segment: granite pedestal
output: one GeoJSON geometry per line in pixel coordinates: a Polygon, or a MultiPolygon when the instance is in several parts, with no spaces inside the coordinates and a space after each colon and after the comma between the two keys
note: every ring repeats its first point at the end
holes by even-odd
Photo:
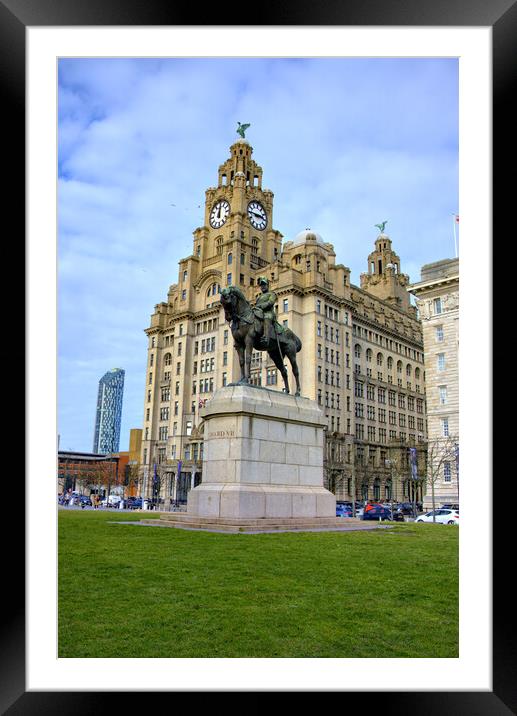
{"type": "Polygon", "coordinates": [[[246,385],[231,385],[218,390],[200,413],[204,420],[204,447],[202,483],[188,493],[187,516],[237,522],[257,519],[291,521],[294,528],[308,519],[321,518],[327,523],[335,520],[335,496],[323,487],[323,461],[325,416],[314,401],[277,391],[246,385]]]}

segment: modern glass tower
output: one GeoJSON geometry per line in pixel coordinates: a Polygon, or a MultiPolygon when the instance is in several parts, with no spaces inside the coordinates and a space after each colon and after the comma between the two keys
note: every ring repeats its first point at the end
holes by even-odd
{"type": "Polygon", "coordinates": [[[125,371],[119,368],[114,368],[106,373],[99,382],[93,450],[94,453],[103,454],[118,452],[119,448],[124,381],[125,371]]]}

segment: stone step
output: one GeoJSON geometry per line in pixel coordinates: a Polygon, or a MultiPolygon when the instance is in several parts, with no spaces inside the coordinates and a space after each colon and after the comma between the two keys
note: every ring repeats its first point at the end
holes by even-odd
{"type": "Polygon", "coordinates": [[[352,518],[267,518],[253,519],[219,518],[202,517],[194,515],[172,513],[174,514],[162,514],[159,519],[147,519],[141,520],[142,524],[188,529],[199,529],[230,532],[296,531],[310,530],[349,529],[361,526],[362,528],[376,526],[377,522],[367,526],[361,520],[352,518]]]}

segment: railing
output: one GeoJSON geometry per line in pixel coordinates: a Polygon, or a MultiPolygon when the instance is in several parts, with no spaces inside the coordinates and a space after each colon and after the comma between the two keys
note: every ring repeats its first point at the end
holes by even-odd
{"type": "Polygon", "coordinates": [[[253,268],[261,268],[266,266],[270,263],[268,261],[258,256],[255,256],[251,255],[250,258],[250,267],[253,268]]]}

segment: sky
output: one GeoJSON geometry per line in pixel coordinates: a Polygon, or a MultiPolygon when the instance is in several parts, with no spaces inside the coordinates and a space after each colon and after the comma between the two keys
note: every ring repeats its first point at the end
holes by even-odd
{"type": "Polygon", "coordinates": [[[178,260],[192,253],[192,231],[203,224],[205,189],[217,184],[217,168],[228,158],[230,145],[239,138],[236,122],[251,123],[245,137],[253,147],[253,157],[263,169],[263,187],[274,192],[273,226],[288,241],[308,226],[334,245],[337,261],[351,268],[351,283],[358,285],[379,230],[374,225],[387,220],[386,230],[401,261],[401,270],[418,282],[422,265],[455,256],[452,214],[458,211],[458,60],[434,58],[333,58],[311,59],[260,58],[98,59],[59,59],[58,116],[58,429],[61,450],[92,451],[98,381],[112,367],[125,369],[120,450],[128,450],[130,428],[142,427],[147,349],[146,329],[156,304],[166,300],[168,288],[178,280],[178,260]]]}

